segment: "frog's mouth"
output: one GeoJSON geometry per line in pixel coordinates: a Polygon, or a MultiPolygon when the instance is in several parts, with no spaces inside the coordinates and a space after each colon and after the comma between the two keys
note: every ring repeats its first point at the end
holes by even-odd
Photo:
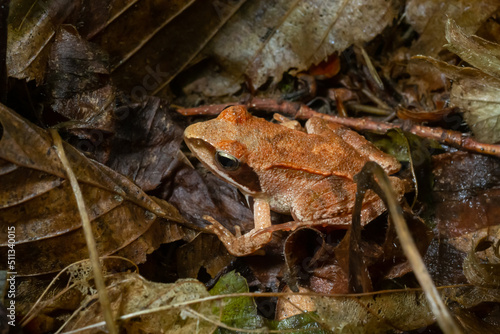
{"type": "Polygon", "coordinates": [[[260,195],[262,191],[259,179],[257,173],[247,164],[243,162],[240,162],[238,169],[230,171],[223,169],[220,165],[215,162],[215,156],[217,149],[202,139],[194,138],[185,138],[185,141],[188,147],[195,157],[202,162],[204,166],[214,174],[220,178],[236,187],[245,195],[256,197],[260,195]]]}

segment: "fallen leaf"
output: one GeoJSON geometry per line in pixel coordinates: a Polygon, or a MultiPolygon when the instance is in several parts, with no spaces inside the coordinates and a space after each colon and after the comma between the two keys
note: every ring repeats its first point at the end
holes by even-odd
{"type": "Polygon", "coordinates": [[[225,247],[215,235],[200,233],[193,240],[179,248],[176,253],[177,263],[177,271],[180,278],[196,278],[201,268],[205,268],[206,272],[213,278],[225,268],[234,260],[234,257],[228,253],[225,247]]]}
{"type": "Polygon", "coordinates": [[[9,76],[20,79],[35,80],[40,84],[44,79],[49,51],[55,32],[62,23],[73,24],[81,28],[81,33],[92,34],[92,30],[102,25],[108,18],[108,11],[114,1],[73,1],[69,3],[59,0],[41,0],[36,2],[28,1],[17,1],[10,5],[8,24],[7,68],[9,76]]]}
{"type": "Polygon", "coordinates": [[[487,229],[480,230],[473,234],[471,246],[463,264],[464,275],[466,276],[468,281],[476,286],[491,288],[500,288],[500,258],[497,246],[500,235],[500,226],[496,225],[487,229]]]}
{"type": "MultiPolygon", "coordinates": [[[[258,313],[256,303],[252,297],[230,297],[222,299],[221,309],[219,310],[220,314],[220,319],[224,324],[241,329],[253,329],[262,327],[263,323],[262,317],[258,313]]],[[[210,291],[210,295],[220,295],[236,293],[249,293],[249,288],[245,279],[233,271],[232,271],[219,278],[218,282],[216,284],[210,291]]]]}
{"type": "Polygon", "coordinates": [[[427,299],[422,292],[411,291],[393,291],[395,292],[380,293],[356,297],[346,297],[330,298],[326,296],[313,297],[313,300],[316,305],[316,312],[320,318],[322,324],[332,331],[340,330],[346,327],[358,333],[385,333],[391,330],[398,330],[402,331],[413,330],[430,325],[434,322],[434,317],[428,305],[427,299]]]}
{"type": "Polygon", "coordinates": [[[110,132],[112,128],[114,117],[113,111],[115,96],[115,89],[111,84],[109,76],[109,63],[107,54],[81,37],[75,27],[68,25],[61,25],[57,30],[51,47],[45,83],[48,88],[50,106],[52,110],[74,122],[64,127],[68,129],[90,129],[110,132]]]}
{"type": "Polygon", "coordinates": [[[434,158],[434,168],[433,172],[435,178],[433,191],[435,207],[435,217],[434,221],[440,234],[445,237],[457,237],[469,232],[475,231],[485,227],[498,224],[498,218],[500,214],[500,165],[497,159],[490,157],[461,152],[449,154],[443,154],[434,158]]]}
{"type": "Polygon", "coordinates": [[[496,43],[490,42],[474,35],[466,34],[463,28],[457,25],[457,24],[454,20],[448,19],[446,26],[446,38],[449,44],[445,45],[447,49],[456,54],[465,61],[472,65],[476,68],[489,75],[500,79],[500,45],[496,43]]]}
{"type": "Polygon", "coordinates": [[[217,0],[204,1],[182,0],[163,2],[138,2],[133,6],[123,5],[123,11],[109,25],[98,34],[92,40],[110,53],[112,77],[117,86],[131,96],[133,101],[140,101],[148,95],[166,95],[166,88],[176,75],[191,64],[210,40],[245,1],[217,0]],[[127,42],[123,43],[123,36],[127,36],[127,42]]]}
{"type": "Polygon", "coordinates": [[[477,69],[469,67],[457,67],[432,58],[419,56],[417,59],[426,61],[431,63],[448,77],[454,81],[450,95],[450,99],[453,104],[461,108],[464,112],[464,118],[478,140],[487,143],[496,143],[500,141],[500,78],[493,77],[477,69]]]}
{"type": "Polygon", "coordinates": [[[482,23],[488,19],[500,6],[497,0],[450,0],[446,1],[430,0],[409,0],[405,9],[405,16],[407,20],[420,35],[419,39],[411,46],[411,52],[413,55],[420,54],[428,56],[437,56],[439,52],[443,49],[445,42],[445,25],[448,19],[453,19],[461,24],[467,33],[475,33],[482,23]]]}
{"type": "Polygon", "coordinates": [[[278,298],[276,309],[276,320],[282,321],[288,318],[303,314],[309,312],[314,312],[316,307],[313,298],[312,298],[306,294],[311,291],[303,287],[300,287],[298,292],[304,295],[297,294],[293,294],[291,290],[287,286],[283,291],[284,293],[288,293],[290,294],[284,297],[278,298]]]}
{"type": "MultiPolygon", "coordinates": [[[[114,315],[129,316],[129,319],[120,320],[121,327],[129,333],[185,333],[189,332],[204,333],[212,333],[216,327],[215,323],[219,320],[213,310],[217,302],[213,301],[197,301],[210,296],[204,285],[200,282],[190,279],[180,280],[175,283],[168,284],[151,282],[146,280],[136,273],[114,274],[107,282],[107,289],[114,315]],[[132,316],[138,311],[141,315],[132,316]],[[164,310],[155,310],[161,308],[164,310]]],[[[96,302],[96,295],[92,295],[82,303],[87,307],[77,310],[76,314],[64,328],[65,331],[74,330],[103,321],[100,303],[96,302]]],[[[86,331],[90,333],[101,333],[103,329],[102,325],[86,331]]]]}
{"type": "Polygon", "coordinates": [[[292,68],[296,71],[306,70],[313,64],[318,64],[334,52],[341,52],[352,44],[361,43],[372,39],[392,22],[398,11],[397,2],[382,0],[372,1],[367,5],[366,1],[359,0],[353,1],[278,1],[271,7],[267,1],[249,1],[237,12],[210,42],[207,52],[215,57],[224,68],[234,76],[248,76],[254,88],[258,88],[270,78],[275,82],[280,81],[284,72],[292,68]]]}
{"type": "Polygon", "coordinates": [[[205,215],[209,215],[213,217],[230,229],[234,229],[234,225],[240,225],[242,232],[250,231],[253,227],[253,215],[251,210],[244,204],[242,196],[235,187],[219,179],[212,174],[207,172],[201,173],[190,168],[185,167],[176,173],[175,182],[172,187],[165,191],[169,191],[168,201],[177,207],[182,213],[186,220],[193,222],[200,226],[206,226],[207,222],[201,218],[205,215]]]}
{"type": "MultiPolygon", "coordinates": [[[[16,228],[16,252],[19,265],[16,269],[19,275],[31,275],[58,271],[71,263],[88,257],[87,248],[81,228],[81,221],[77,212],[75,199],[61,163],[54,150],[51,137],[43,130],[28,122],[4,106],[0,106],[0,120],[3,131],[0,143],[1,178],[2,188],[0,195],[0,220],[5,232],[10,225],[16,228]]],[[[184,221],[176,209],[166,202],[158,203],[150,198],[139,188],[126,178],[106,167],[90,160],[66,143],[64,148],[81,187],[87,206],[100,255],[111,254],[130,244],[142,235],[161,217],[177,223],[184,221]]],[[[6,251],[7,243],[7,232],[0,234],[1,251],[6,251]]]]}
{"type": "MultiPolygon", "coordinates": [[[[119,115],[115,122],[112,134],[101,143],[95,143],[95,155],[104,157],[102,162],[117,172],[126,176],[137,184],[145,191],[154,190],[164,182],[170,184],[177,170],[184,167],[180,151],[180,147],[183,139],[183,130],[174,120],[173,113],[166,101],[156,97],[148,97],[140,103],[129,104],[125,101],[121,102],[114,111],[115,116],[119,115]]],[[[95,134],[95,130],[91,130],[90,134],[95,134]]],[[[101,138],[106,137],[101,134],[101,138]]]]}

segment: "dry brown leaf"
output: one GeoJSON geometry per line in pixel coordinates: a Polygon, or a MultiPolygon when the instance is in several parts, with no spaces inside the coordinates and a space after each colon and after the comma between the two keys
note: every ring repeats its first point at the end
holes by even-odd
{"type": "Polygon", "coordinates": [[[464,29],[466,33],[470,34],[475,33],[482,23],[488,19],[500,6],[498,0],[450,0],[446,1],[434,0],[409,0],[405,10],[405,16],[408,21],[420,35],[419,39],[413,45],[411,49],[411,54],[420,54],[430,56],[436,56],[443,48],[446,42],[445,37],[445,24],[449,18],[456,20],[464,29]]]}
{"type": "Polygon", "coordinates": [[[500,286],[500,256],[498,256],[498,245],[500,234],[500,226],[496,225],[489,228],[480,230],[473,234],[467,256],[464,261],[463,266],[464,275],[467,277],[468,282],[476,286],[494,288],[498,289],[500,286]]]}
{"type": "Polygon", "coordinates": [[[320,318],[322,323],[335,332],[378,333],[386,333],[394,329],[402,331],[409,330],[413,330],[430,325],[435,321],[434,317],[429,307],[428,302],[424,294],[419,291],[399,291],[395,292],[381,293],[355,297],[343,297],[333,298],[326,296],[317,296],[312,297],[315,305],[315,310],[320,318]]]}
{"type": "Polygon", "coordinates": [[[118,87],[130,94],[134,100],[140,100],[147,95],[154,95],[163,89],[174,77],[191,63],[210,40],[241,5],[245,0],[232,1],[228,0],[195,1],[191,0],[178,0],[163,2],[139,2],[134,6],[123,12],[91,41],[98,43],[102,48],[110,53],[112,74],[114,81],[118,87]],[[128,36],[125,43],[123,36],[128,36]],[[139,29],[136,22],[140,22],[139,29]]]}
{"type": "MultiPolygon", "coordinates": [[[[113,313],[118,316],[124,316],[142,311],[141,315],[120,321],[121,327],[128,333],[200,333],[212,333],[217,326],[212,322],[219,320],[213,311],[216,301],[208,301],[196,303],[197,300],[210,296],[204,285],[199,281],[187,279],[168,284],[158,283],[148,281],[136,273],[115,274],[107,283],[109,296],[112,304],[113,313]],[[165,307],[166,309],[160,312],[154,312],[155,308],[165,307]],[[211,322],[205,320],[198,315],[208,318],[211,322]]],[[[77,329],[103,321],[100,304],[96,302],[96,296],[94,295],[86,300],[87,307],[82,310],[78,310],[75,317],[64,327],[65,331],[77,329]]],[[[102,325],[88,330],[81,333],[102,333],[102,325]]]]}
{"type": "Polygon", "coordinates": [[[464,112],[464,118],[471,129],[474,135],[479,141],[487,143],[496,143],[500,141],[500,78],[493,77],[477,69],[468,67],[459,67],[428,57],[419,56],[418,59],[424,60],[432,64],[449,78],[454,80],[450,95],[450,99],[453,104],[461,108],[464,112]]]}
{"type": "MultiPolygon", "coordinates": [[[[58,271],[71,263],[87,257],[87,249],[81,228],[81,224],[73,194],[65,175],[62,165],[53,148],[51,138],[45,131],[26,121],[9,109],[0,105],[0,121],[3,131],[0,143],[0,175],[2,187],[0,194],[0,220],[4,233],[0,234],[0,251],[6,251],[7,243],[7,226],[16,226],[16,251],[19,263],[17,271],[20,275],[38,274],[58,271]]],[[[65,143],[66,154],[80,184],[87,206],[98,248],[101,255],[111,254],[134,242],[142,235],[161,217],[176,222],[184,221],[176,209],[165,201],[159,204],[151,199],[138,187],[126,178],[106,167],[90,160],[69,145],[65,143]]]]}
{"type": "Polygon", "coordinates": [[[433,172],[434,178],[433,200],[436,204],[435,211],[435,220],[436,227],[442,237],[449,238],[459,237],[464,234],[476,231],[488,226],[499,224],[500,208],[500,164],[496,158],[462,152],[448,154],[444,154],[434,157],[433,162],[434,168],[433,172]]]}
{"type": "Polygon", "coordinates": [[[487,74],[500,79],[500,45],[496,43],[492,43],[477,36],[466,34],[463,28],[458,26],[454,20],[447,20],[446,29],[446,38],[449,44],[445,45],[448,49],[456,54],[465,61],[487,74]]]}
{"type": "Polygon", "coordinates": [[[52,110],[76,122],[71,126],[75,128],[96,129],[110,132],[116,116],[112,114],[115,97],[115,89],[110,83],[107,54],[81,37],[75,27],[70,25],[62,25],[57,29],[50,51],[48,66],[45,83],[50,93],[50,106],[52,110]]]}
{"type": "Polygon", "coordinates": [[[200,233],[190,242],[180,247],[177,251],[176,257],[177,259],[177,270],[180,278],[194,278],[198,277],[199,270],[203,267],[210,276],[214,277],[219,273],[234,260],[234,257],[228,253],[224,246],[215,235],[200,233]]]}
{"type": "Polygon", "coordinates": [[[253,212],[244,204],[242,196],[235,187],[221,180],[212,174],[205,172],[203,175],[196,170],[186,167],[176,173],[175,182],[168,190],[169,194],[168,201],[177,207],[188,221],[195,223],[199,226],[206,226],[207,222],[201,218],[205,215],[213,216],[228,228],[233,229],[235,225],[239,225],[243,233],[253,229],[253,212]]]}
{"type": "Polygon", "coordinates": [[[381,0],[372,1],[358,0],[320,1],[277,1],[271,5],[268,1],[248,1],[231,19],[211,41],[207,51],[218,59],[220,64],[233,75],[247,75],[254,87],[260,87],[270,76],[277,83],[285,72],[292,68],[298,71],[307,69],[310,65],[319,63],[335,52],[341,52],[352,44],[365,42],[373,38],[389,25],[398,13],[397,2],[381,0]]]}
{"type": "Polygon", "coordinates": [[[131,103],[125,94],[115,94],[116,88],[112,85],[108,71],[108,58],[106,53],[80,36],[73,26],[63,25],[58,29],[51,51],[46,84],[50,89],[50,103],[43,113],[44,119],[50,119],[51,109],[71,120],[57,125],[73,135],[70,139],[73,145],[93,158],[132,180],[145,191],[156,189],[162,181],[171,176],[179,164],[179,153],[183,130],[173,119],[169,103],[156,97],[148,97],[139,103],[131,103]]]}
{"type": "Polygon", "coordinates": [[[55,32],[61,23],[73,24],[80,27],[80,34],[91,35],[94,29],[99,28],[108,18],[109,9],[114,1],[66,1],[56,0],[22,1],[11,2],[8,23],[7,69],[9,76],[21,79],[31,80],[36,79],[39,84],[45,76],[45,70],[48,56],[55,32]]]}

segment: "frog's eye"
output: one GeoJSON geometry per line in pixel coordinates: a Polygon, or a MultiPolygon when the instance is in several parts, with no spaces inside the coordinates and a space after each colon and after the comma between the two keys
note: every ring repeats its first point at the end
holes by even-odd
{"type": "Polygon", "coordinates": [[[226,170],[231,171],[237,170],[240,166],[240,163],[238,159],[232,155],[226,152],[222,151],[216,151],[215,154],[215,159],[220,167],[221,167],[226,170]]]}

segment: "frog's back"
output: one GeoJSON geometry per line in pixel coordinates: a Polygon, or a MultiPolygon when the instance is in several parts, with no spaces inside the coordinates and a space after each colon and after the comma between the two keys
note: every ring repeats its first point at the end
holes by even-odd
{"type": "Polygon", "coordinates": [[[330,176],[334,175],[352,180],[354,175],[359,172],[368,159],[362,155],[350,145],[345,142],[334,137],[333,138],[315,134],[309,134],[296,130],[290,129],[278,124],[271,124],[268,132],[260,135],[261,156],[251,160],[261,159],[261,161],[249,161],[249,163],[255,162],[256,166],[260,164],[262,169],[285,169],[298,170],[314,174],[325,176],[330,176]]]}

